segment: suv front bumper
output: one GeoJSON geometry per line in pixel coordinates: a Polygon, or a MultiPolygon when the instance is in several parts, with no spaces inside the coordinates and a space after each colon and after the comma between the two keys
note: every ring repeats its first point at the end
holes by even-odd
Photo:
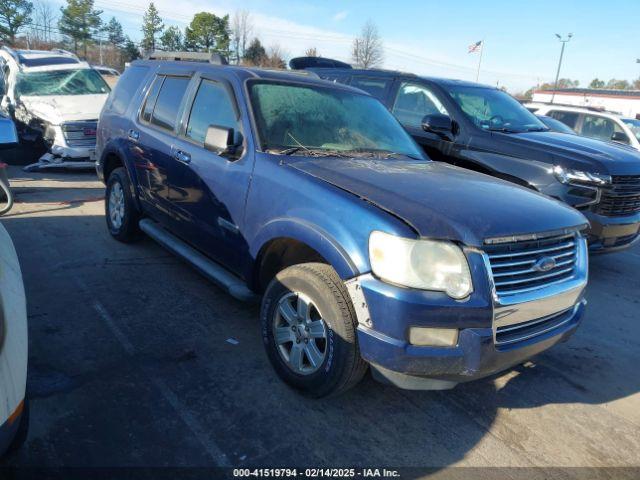
{"type": "Polygon", "coordinates": [[[612,217],[600,215],[589,211],[584,211],[583,213],[588,219],[590,223],[590,228],[586,233],[589,243],[589,249],[591,253],[605,253],[612,252],[628,248],[640,238],[640,213],[633,215],[621,217],[612,217]]]}
{"type": "Polygon", "coordinates": [[[576,277],[563,283],[542,288],[538,291],[503,299],[496,297],[490,277],[483,283],[482,278],[487,276],[485,269],[478,268],[483,259],[481,254],[468,256],[474,276],[474,293],[465,301],[456,301],[441,293],[414,290],[390,285],[366,274],[346,282],[358,317],[358,339],[362,357],[371,364],[375,376],[402,388],[411,389],[448,389],[459,383],[481,378],[509,368],[567,339],[577,328],[583,315],[586,303],[582,296],[587,283],[586,262],[586,247],[583,243],[579,251],[581,269],[576,277]],[[408,341],[411,327],[458,328],[458,342],[450,347],[413,345],[408,341]]]}

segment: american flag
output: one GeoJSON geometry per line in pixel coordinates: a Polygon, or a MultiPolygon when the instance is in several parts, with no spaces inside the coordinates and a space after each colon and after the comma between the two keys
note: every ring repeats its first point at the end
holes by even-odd
{"type": "Polygon", "coordinates": [[[482,40],[469,45],[468,49],[468,53],[473,53],[478,52],[481,47],[483,42],[482,40]]]}

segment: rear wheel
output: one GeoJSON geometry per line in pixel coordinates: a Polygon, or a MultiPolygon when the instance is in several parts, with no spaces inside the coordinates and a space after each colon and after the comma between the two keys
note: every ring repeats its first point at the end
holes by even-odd
{"type": "Polygon", "coordinates": [[[278,273],[266,290],[261,309],[263,340],[269,359],[280,378],[293,387],[310,396],[319,397],[338,394],[347,390],[358,383],[366,371],[367,365],[360,356],[356,335],[357,321],[350,298],[340,278],[331,266],[318,263],[309,263],[292,266],[278,273]]]}
{"type": "Polygon", "coordinates": [[[134,241],[139,238],[140,232],[138,223],[140,219],[140,215],[135,205],[130,182],[125,169],[120,167],[113,170],[110,175],[107,182],[105,207],[106,219],[108,228],[112,236],[118,240],[126,243],[134,241]]]}

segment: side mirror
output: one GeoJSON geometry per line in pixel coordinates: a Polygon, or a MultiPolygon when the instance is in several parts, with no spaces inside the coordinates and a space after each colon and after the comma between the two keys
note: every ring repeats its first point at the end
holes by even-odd
{"type": "Polygon", "coordinates": [[[204,143],[204,148],[209,151],[221,156],[232,156],[237,154],[239,148],[242,144],[242,137],[239,132],[235,132],[233,128],[221,127],[223,126],[210,125],[206,132],[204,143]]]}
{"type": "Polygon", "coordinates": [[[446,115],[438,114],[431,114],[423,117],[422,122],[422,130],[436,134],[447,137],[453,132],[453,123],[450,117],[446,115]]]}
{"type": "Polygon", "coordinates": [[[622,143],[629,144],[629,137],[623,132],[617,131],[612,134],[611,139],[612,141],[622,143]]]}

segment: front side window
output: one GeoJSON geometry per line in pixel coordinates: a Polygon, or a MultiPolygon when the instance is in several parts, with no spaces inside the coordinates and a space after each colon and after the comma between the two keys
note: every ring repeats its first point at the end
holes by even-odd
{"type": "Polygon", "coordinates": [[[406,132],[381,103],[372,97],[340,89],[325,86],[264,82],[251,82],[250,95],[261,144],[263,150],[280,152],[287,149],[297,149],[300,154],[323,154],[341,156],[342,154],[390,157],[395,154],[425,159],[420,149],[406,132]]]}
{"type": "Polygon", "coordinates": [[[105,94],[110,92],[110,88],[98,72],[92,69],[77,69],[75,70],[67,70],[36,72],[31,72],[27,73],[21,72],[17,74],[16,94],[18,96],[74,95],[105,94]]]}
{"type": "Polygon", "coordinates": [[[446,109],[432,91],[426,87],[415,83],[403,83],[398,92],[392,112],[405,127],[421,128],[423,118],[427,115],[434,115],[438,114],[450,116],[446,109]]]}
{"type": "Polygon", "coordinates": [[[366,92],[379,99],[384,99],[390,86],[392,79],[360,76],[354,76],[351,81],[350,85],[366,92]]]}
{"type": "Polygon", "coordinates": [[[167,76],[162,84],[155,103],[151,117],[151,123],[159,127],[169,130],[173,130],[176,124],[180,106],[190,80],[188,77],[177,77],[167,76]]]}
{"type": "Polygon", "coordinates": [[[636,138],[640,143],[640,120],[629,118],[625,118],[621,120],[629,127],[636,138]]]}
{"type": "Polygon", "coordinates": [[[547,115],[563,123],[573,129],[575,129],[579,118],[579,114],[575,112],[560,111],[556,110],[550,111],[547,115]]]}
{"type": "Polygon", "coordinates": [[[623,130],[610,119],[593,115],[585,115],[582,125],[581,132],[582,135],[587,137],[606,141],[610,141],[614,133],[615,132],[623,130]]]}
{"type": "Polygon", "coordinates": [[[239,131],[239,124],[232,98],[227,90],[219,83],[207,80],[203,80],[200,85],[192,106],[187,127],[186,136],[200,143],[204,143],[206,132],[209,126],[214,125],[234,129],[234,131],[239,131]]]}
{"type": "Polygon", "coordinates": [[[514,98],[508,94],[498,89],[473,86],[452,85],[447,88],[449,94],[467,117],[477,126],[485,130],[498,131],[508,133],[518,133],[532,131],[544,131],[549,130],[539,119],[514,98]]]}

